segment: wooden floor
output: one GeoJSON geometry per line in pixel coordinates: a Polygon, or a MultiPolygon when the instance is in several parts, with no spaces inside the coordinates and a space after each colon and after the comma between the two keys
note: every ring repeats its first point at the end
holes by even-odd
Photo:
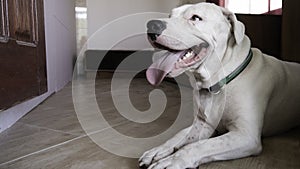
{"type": "MultiPolygon", "coordinates": [[[[87,133],[81,127],[74,109],[72,94],[72,84],[70,84],[61,91],[52,96],[19,121],[11,128],[0,134],[0,169],[41,169],[39,168],[54,169],[137,169],[138,164],[137,159],[117,156],[103,149],[91,140],[87,133]]],[[[160,88],[165,92],[168,101],[166,110],[160,118],[148,124],[134,123],[121,116],[116,109],[111,99],[111,86],[109,77],[96,80],[95,91],[98,103],[102,114],[112,127],[120,133],[127,136],[137,138],[145,138],[157,135],[167,130],[175,121],[179,111],[181,101],[180,98],[185,99],[187,109],[192,110],[191,98],[181,95],[176,85],[165,81],[160,88]]],[[[281,135],[263,139],[263,151],[261,155],[237,160],[221,162],[216,162],[201,166],[200,169],[247,169],[251,168],[258,169],[300,169],[300,128],[281,135]]],[[[149,109],[150,105],[148,101],[149,92],[155,88],[148,84],[144,78],[138,78],[133,80],[130,89],[130,97],[133,105],[138,109],[142,111],[149,109]]],[[[181,129],[191,124],[193,117],[192,111],[185,113],[185,118],[181,122],[181,129]]],[[[100,125],[90,127],[88,132],[99,133],[105,133],[108,129],[100,125]]],[[[88,82],[84,82],[85,88],[89,88],[94,83],[88,82]]],[[[188,93],[192,91],[186,88],[184,92],[188,93]]],[[[77,83],[74,87],[83,87],[77,83]]],[[[104,136],[109,138],[109,133],[104,136]]],[[[85,106],[89,109],[89,104],[85,106]]],[[[92,88],[88,91],[93,92],[92,88]]],[[[126,142],[123,147],[126,147],[126,142]]]]}

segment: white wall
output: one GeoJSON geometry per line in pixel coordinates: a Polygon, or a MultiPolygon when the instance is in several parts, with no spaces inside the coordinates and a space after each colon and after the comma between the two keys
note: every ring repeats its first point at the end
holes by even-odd
{"type": "Polygon", "coordinates": [[[73,60],[76,55],[76,30],[75,7],[75,1],[71,0],[45,0],[45,21],[47,53],[48,71],[48,83],[51,91],[57,91],[63,88],[65,84],[71,80],[73,71],[72,64],[73,64],[73,60]]]}
{"type": "Polygon", "coordinates": [[[166,14],[145,13],[147,12],[170,13],[171,9],[172,9],[180,4],[180,0],[113,0],[87,0],[88,14],[88,34],[90,38],[88,44],[88,49],[111,49],[111,45],[120,40],[123,40],[124,36],[129,35],[131,39],[118,45],[115,49],[132,50],[144,49],[150,47],[145,36],[139,33],[145,33],[146,29],[146,21],[154,18],[161,17],[165,17],[169,14],[166,14]],[[96,34],[93,34],[100,28],[113,21],[114,21],[114,24],[111,24],[107,27],[96,34]],[[138,13],[144,13],[125,18],[120,18],[129,15],[136,14],[138,13]],[[133,34],[140,34],[140,36],[133,36],[133,34]]]}
{"type": "Polygon", "coordinates": [[[22,103],[7,110],[0,112],[0,133],[9,127],[43,101],[53,93],[61,89],[71,80],[73,68],[72,69],[73,58],[76,53],[76,40],[75,11],[75,2],[71,0],[44,0],[45,18],[46,47],[47,66],[48,86],[48,92],[43,95],[22,103]]]}
{"type": "Polygon", "coordinates": [[[88,16],[88,35],[89,39],[87,45],[87,49],[106,50],[110,49],[125,50],[138,50],[151,48],[145,35],[146,31],[146,23],[151,19],[156,18],[167,17],[173,8],[177,7],[183,4],[190,3],[194,3],[203,2],[206,0],[121,0],[87,0],[88,16]],[[119,41],[123,41],[116,45],[112,47],[114,45],[119,41]],[[100,30],[100,28],[104,28],[100,30]]]}

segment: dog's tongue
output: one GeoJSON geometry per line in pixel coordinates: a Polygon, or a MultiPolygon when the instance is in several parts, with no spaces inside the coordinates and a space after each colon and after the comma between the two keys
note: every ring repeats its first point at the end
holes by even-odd
{"type": "Polygon", "coordinates": [[[182,52],[175,52],[177,53],[169,52],[166,53],[162,56],[149,67],[146,73],[147,79],[149,82],[151,84],[156,86],[160,84],[164,78],[174,67],[174,65],[180,57],[184,52],[185,51],[180,51],[182,52]]]}

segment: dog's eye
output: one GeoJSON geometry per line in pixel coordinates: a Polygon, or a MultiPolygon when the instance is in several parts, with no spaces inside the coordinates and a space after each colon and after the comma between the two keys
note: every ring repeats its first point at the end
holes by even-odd
{"type": "Polygon", "coordinates": [[[200,16],[196,15],[193,15],[190,19],[190,20],[195,21],[202,21],[203,20],[200,16]]]}

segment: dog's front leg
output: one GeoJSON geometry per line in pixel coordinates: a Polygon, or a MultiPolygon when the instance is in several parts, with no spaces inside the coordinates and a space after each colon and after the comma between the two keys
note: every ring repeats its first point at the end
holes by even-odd
{"type": "Polygon", "coordinates": [[[163,144],[148,151],[143,154],[139,161],[139,163],[140,167],[144,168],[150,166],[151,164],[156,162],[172,154],[185,145],[197,141],[201,139],[206,139],[210,137],[213,133],[214,131],[208,124],[202,121],[196,120],[195,121],[192,126],[189,127],[176,134],[176,135],[163,144]]]}
{"type": "Polygon", "coordinates": [[[139,166],[142,168],[146,168],[152,163],[166,157],[167,156],[171,154],[184,144],[186,141],[186,137],[191,129],[193,127],[191,126],[185,129],[184,129],[178,133],[173,137],[163,144],[148,151],[147,151],[140,157],[139,162],[139,166]]]}
{"type": "Polygon", "coordinates": [[[155,163],[151,165],[148,169],[177,169],[194,168],[199,166],[199,165],[213,161],[226,160],[240,158],[248,156],[257,154],[261,151],[261,147],[260,138],[254,138],[238,131],[232,131],[228,133],[221,136],[204,140],[200,140],[197,142],[189,144],[185,146],[181,149],[172,155],[155,163]]]}

